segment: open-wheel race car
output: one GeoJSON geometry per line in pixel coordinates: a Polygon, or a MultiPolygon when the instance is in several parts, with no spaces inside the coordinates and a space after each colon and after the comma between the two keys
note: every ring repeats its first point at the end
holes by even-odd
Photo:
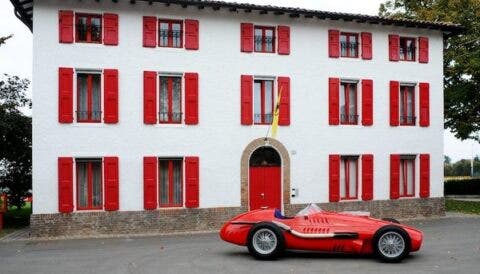
{"type": "Polygon", "coordinates": [[[411,252],[418,251],[422,243],[423,233],[416,229],[399,223],[394,219],[376,219],[369,217],[369,213],[355,212],[341,212],[337,213],[324,211],[313,204],[300,211],[295,217],[286,217],[277,209],[260,209],[241,214],[226,223],[220,231],[220,236],[224,241],[243,246],[247,246],[250,253],[257,259],[274,259],[283,254],[284,250],[296,250],[373,255],[386,262],[399,262],[411,252]]]}

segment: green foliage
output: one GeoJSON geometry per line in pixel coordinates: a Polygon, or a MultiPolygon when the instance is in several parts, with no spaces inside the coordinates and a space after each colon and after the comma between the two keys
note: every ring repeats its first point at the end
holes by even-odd
{"type": "MultiPolygon", "coordinates": [[[[444,163],[444,176],[470,176],[471,174],[471,160],[463,159],[453,163],[444,163]]],[[[479,157],[475,157],[474,162],[474,176],[476,176],[480,174],[480,159],[477,158],[479,157]]]]}
{"type": "Polygon", "coordinates": [[[445,155],[444,156],[444,163],[446,164],[450,164],[451,162],[451,158],[449,156],[445,155]]]}
{"type": "Polygon", "coordinates": [[[480,98],[479,94],[480,78],[480,0],[390,0],[380,5],[379,12],[380,16],[388,16],[398,18],[404,18],[433,21],[453,22],[460,24],[465,27],[464,32],[458,35],[444,36],[444,80],[445,94],[444,98],[445,122],[445,128],[449,128],[458,139],[474,139],[480,142],[479,135],[475,133],[480,130],[480,98]]]}
{"type": "Polygon", "coordinates": [[[444,185],[444,194],[447,195],[480,195],[480,179],[478,178],[473,178],[473,179],[451,180],[445,182],[444,185]]]}
{"type": "Polygon", "coordinates": [[[31,107],[31,102],[26,95],[26,91],[30,83],[27,79],[21,79],[16,76],[12,76],[5,74],[0,76],[0,189],[4,189],[9,196],[9,204],[16,206],[20,208],[24,203],[23,199],[28,195],[32,185],[31,172],[32,161],[31,160],[31,140],[32,136],[31,121],[31,117],[26,116],[19,110],[23,107],[31,107]]]}
{"type": "Polygon", "coordinates": [[[4,214],[5,227],[8,228],[19,228],[24,227],[29,225],[30,220],[30,216],[32,212],[32,210],[31,203],[26,203],[24,206],[19,209],[17,208],[10,208],[9,211],[4,214]]]}
{"type": "Polygon", "coordinates": [[[446,204],[445,202],[446,210],[449,211],[455,211],[459,212],[476,214],[480,214],[480,202],[470,201],[463,201],[450,199],[446,199],[446,204]]]}

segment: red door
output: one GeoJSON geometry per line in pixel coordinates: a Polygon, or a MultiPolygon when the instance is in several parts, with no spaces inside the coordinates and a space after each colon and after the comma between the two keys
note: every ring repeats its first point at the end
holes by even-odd
{"type": "Polygon", "coordinates": [[[249,172],[249,200],[250,210],[258,209],[263,207],[276,208],[281,209],[281,166],[257,166],[255,167],[250,167],[249,172]]]}

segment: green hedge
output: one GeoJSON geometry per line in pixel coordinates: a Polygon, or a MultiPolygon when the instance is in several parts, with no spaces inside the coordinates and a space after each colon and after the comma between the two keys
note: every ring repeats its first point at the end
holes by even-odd
{"type": "Polygon", "coordinates": [[[447,195],[480,195],[480,178],[472,178],[472,179],[450,180],[445,182],[444,185],[444,194],[447,195]]]}

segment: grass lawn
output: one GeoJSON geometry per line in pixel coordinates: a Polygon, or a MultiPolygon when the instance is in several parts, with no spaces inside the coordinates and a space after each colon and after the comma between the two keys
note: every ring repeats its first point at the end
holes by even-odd
{"type": "Polygon", "coordinates": [[[450,199],[446,199],[446,210],[449,211],[453,211],[472,214],[479,214],[480,216],[480,202],[470,201],[461,201],[450,199]]]}

